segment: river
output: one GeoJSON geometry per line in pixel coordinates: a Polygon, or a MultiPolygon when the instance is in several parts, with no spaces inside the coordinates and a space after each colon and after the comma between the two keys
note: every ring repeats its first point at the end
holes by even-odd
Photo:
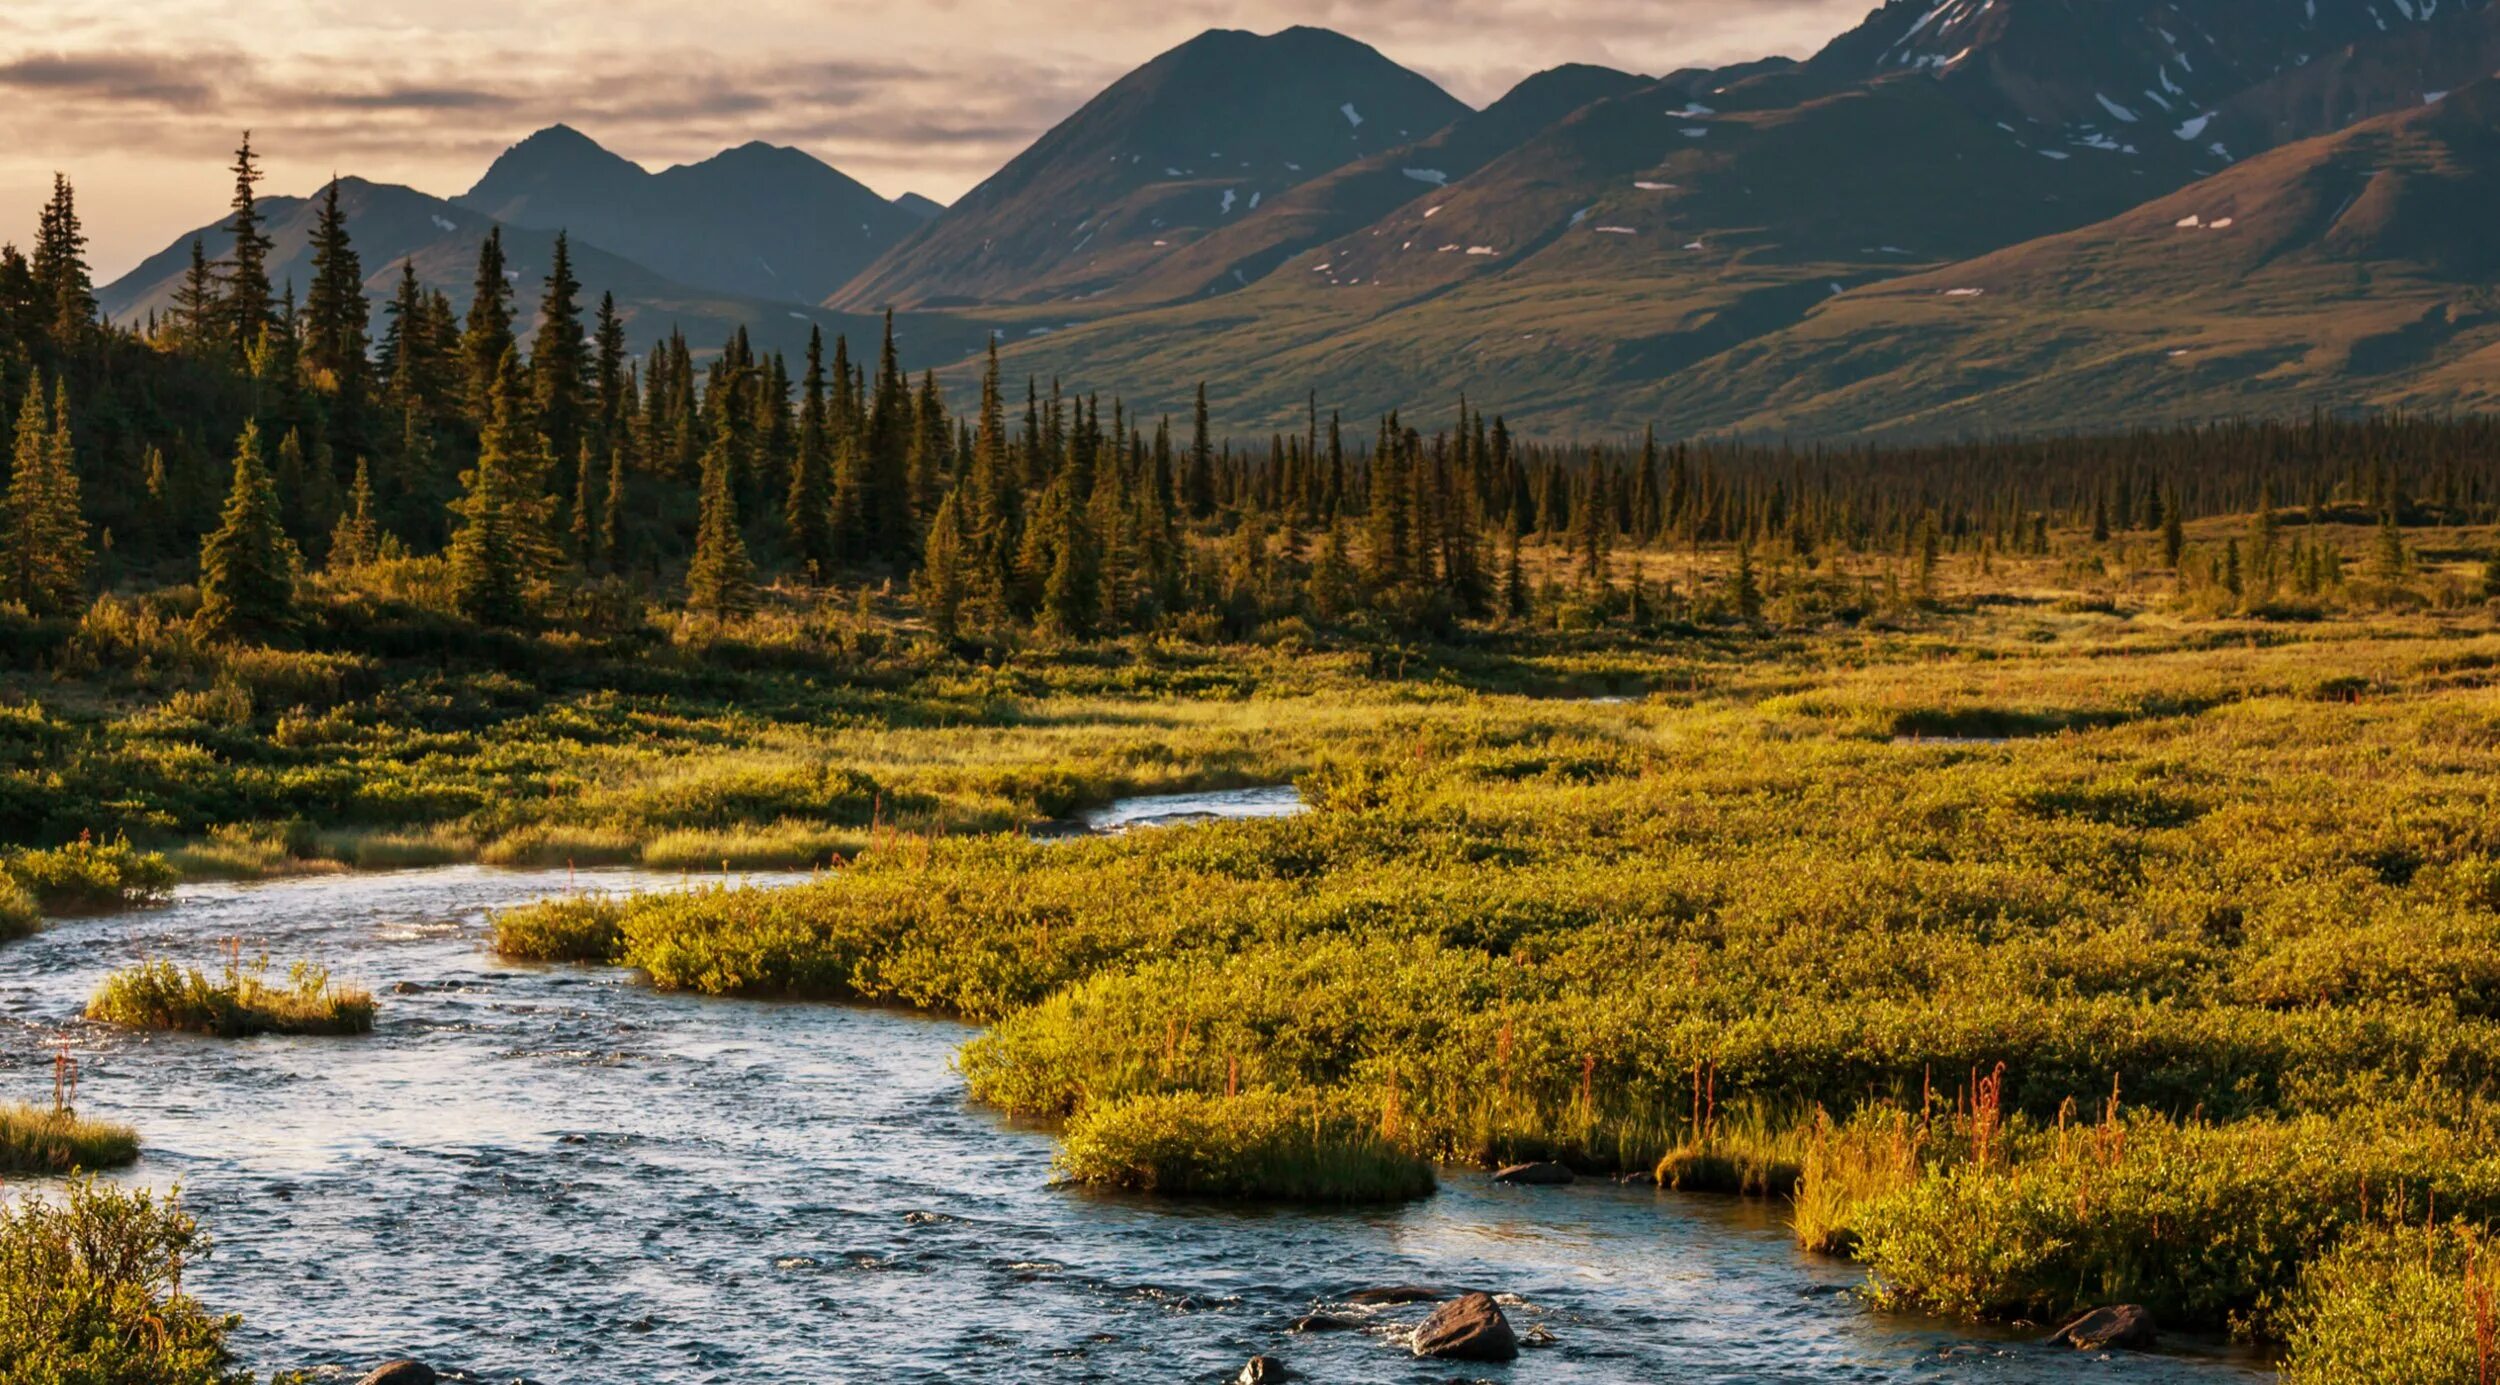
{"type": "Polygon", "coordinates": [[[678,876],[459,869],[184,888],[159,911],[61,922],[0,954],[0,1095],[48,1094],[50,1045],[65,1033],[83,1063],[82,1110],[137,1125],[146,1153],[123,1182],[181,1189],[217,1242],[188,1287],[247,1321],[236,1343],[255,1368],[367,1367],[393,1355],[548,1385],[984,1380],[1220,1381],[1263,1352],[1318,1382],[1450,1380],[1374,1333],[1289,1334],[1294,1317],[1353,1289],[1405,1281],[1515,1294],[1514,1324],[1549,1329],[1555,1344],[1466,1376],[1514,1381],[2245,1381],[2264,1372],[2218,1353],[2103,1359],[1866,1310],[1851,1266],[1798,1254],[1774,1206],[1599,1184],[1516,1190],[1455,1170],[1434,1198],[1388,1211],[1250,1209],[1085,1196],[1051,1186],[1052,1139],[969,1104],[951,1062],[969,1028],[887,1009],[726,1001],[658,994],[622,971],[505,965],[487,953],[486,910],[568,888],[676,888],[678,876]],[[209,963],[230,936],[282,960],[312,956],[379,994],[379,1029],[361,1039],[226,1041],[109,1030],[76,1017],[100,977],[144,953],[209,963]]]}

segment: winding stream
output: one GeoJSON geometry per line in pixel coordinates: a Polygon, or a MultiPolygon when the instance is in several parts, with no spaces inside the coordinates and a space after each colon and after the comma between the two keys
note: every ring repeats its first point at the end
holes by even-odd
{"type": "MultiPolygon", "coordinates": [[[[1217,1381],[1264,1351],[1318,1382],[1441,1382],[1454,1374],[1362,1331],[1292,1336],[1286,1327],[1315,1303],[1363,1287],[1407,1281],[1514,1293],[1513,1322],[1550,1329],[1557,1344],[1472,1374],[1512,1381],[2246,1381],[2263,1372],[2221,1355],[2098,1359],[1867,1312],[1847,1291],[1857,1273],[1795,1252],[1773,1207],[1605,1185],[1515,1190],[1457,1171],[1433,1199],[1388,1211],[1259,1210],[1093,1198],[1050,1187],[1051,1138],[969,1106],[949,1060],[971,1030],[890,1010],[719,1001],[657,994],[620,972],[502,965],[485,952],[485,910],[566,888],[566,874],[461,869],[183,889],[169,909],[68,922],[0,951],[0,1094],[48,1092],[49,1044],[66,1032],[84,1064],[83,1110],[136,1124],[147,1151],[125,1182],[182,1189],[218,1243],[189,1284],[217,1307],[245,1315],[239,1348],[262,1371],[413,1356],[490,1379],[575,1383],[1024,1380],[1217,1381]],[[312,955],[380,994],[380,1028],[366,1039],[218,1041],[114,1032],[75,1018],[101,975],[145,952],[207,961],[234,936],[283,959],[312,955]]],[[[604,889],[674,888],[679,878],[610,871],[582,881],[604,889]]]]}

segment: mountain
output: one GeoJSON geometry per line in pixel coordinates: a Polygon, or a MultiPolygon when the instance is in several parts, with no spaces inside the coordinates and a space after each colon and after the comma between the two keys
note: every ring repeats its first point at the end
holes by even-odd
{"type": "Polygon", "coordinates": [[[615,252],[681,283],[753,297],[815,304],[925,222],[924,217],[881,196],[802,151],[754,141],[700,162],[651,173],[562,124],[537,132],[505,152],[457,204],[519,228],[569,231],[573,239],[615,252]]]}
{"type": "Polygon", "coordinates": [[[917,193],[907,192],[894,200],[894,205],[923,223],[935,219],[946,210],[943,204],[917,193]]]}
{"type": "Polygon", "coordinates": [[[1330,239],[1360,231],[1394,211],[1471,174],[1568,115],[1592,103],[1648,86],[1651,80],[1597,66],[1569,65],[1532,75],[1485,110],[1465,114],[1427,138],[1342,166],[1266,200],[1258,210],[1191,241],[1097,296],[1097,303],[1155,303],[1233,291],[1265,276],[1289,258],[1330,239]]]}
{"type": "MultiPolygon", "coordinates": [[[[1009,365],[1162,409],[1184,405],[1170,382],[1206,379],[1233,426],[1260,429],[1291,422],[1310,390],[1354,415],[1467,392],[1539,431],[1634,427],[1653,419],[1676,428],[1955,431],[1977,418],[2063,427],[2131,418],[2126,391],[2038,390],[2034,407],[1940,409],[1998,370],[2019,390],[2054,343],[2093,337],[2035,313],[2006,342],[1959,334],[1952,324],[2013,310],[1992,291],[1948,296],[1971,262],[2112,222],[2253,163],[2284,141],[2342,127],[2342,113],[2412,110],[2500,49],[2493,6],[2420,0],[1929,0],[1886,6],[1809,60],[1687,74],[1598,98],[1416,196],[1359,199],[1390,168],[1433,167],[1398,150],[1304,185],[1253,217],[1169,254],[1166,268],[1133,277],[1129,294],[1160,293],[1162,305],[1014,336],[1009,365]],[[1882,286],[1930,273],[1958,280],[1896,301],[1882,286]],[[1959,385],[1949,341],[1966,340],[1977,356],[1959,385]]],[[[2359,307],[2346,318],[2415,345],[2437,332],[2470,333],[2473,310],[2359,307]]],[[[2178,287],[2156,257],[2108,280],[2116,292],[2141,278],[2152,312],[2178,287]]],[[[2262,384],[2210,396],[2236,408],[2270,395],[2262,384]]],[[[1465,119],[1432,140],[1459,140],[1465,119]]]]}
{"type": "Polygon", "coordinates": [[[1161,56],[1117,82],[827,301],[838,308],[950,307],[1070,300],[1112,290],[1179,248],[1256,211],[1268,200],[1336,168],[1430,135],[1467,113],[1467,107],[1427,80],[1352,39],[1322,29],[1294,28],[1266,37],[1238,31],[1210,31],[1161,56]]]}
{"type": "Polygon", "coordinates": [[[2030,430],[2304,411],[2314,405],[2489,408],[2500,403],[2500,239],[2488,231],[2500,216],[2500,80],[2485,79],[2413,109],[2273,151],[2106,221],[1839,297],[1798,325],[1651,393],[1654,405],[1698,412],[1713,397],[1719,426],[1823,433],[2030,430]]]}
{"type": "MultiPolygon", "coordinates": [[[[798,353],[812,327],[862,343],[874,341],[882,326],[878,319],[686,286],[600,247],[576,239],[569,248],[586,318],[606,291],[615,293],[633,350],[644,351],[676,327],[699,349],[712,349],[742,327],[762,349],[798,353]]],[[[346,177],[339,182],[348,229],[366,273],[366,294],[378,305],[395,293],[403,260],[414,264],[421,282],[446,293],[464,314],[471,298],[480,244],[499,223],[486,215],[406,187],[346,177]]],[[[196,235],[213,261],[231,251],[231,237],[220,221],[180,238],[98,294],[104,313],[120,322],[170,310],[196,235]]],[[[311,238],[318,210],[316,199],[272,196],[260,203],[273,244],[268,265],[273,282],[301,289],[312,281],[311,238]]],[[[505,225],[502,239],[522,333],[534,329],[538,301],[551,260],[554,232],[505,225]]],[[[914,320],[897,325],[900,338],[911,345],[913,363],[951,360],[978,348],[980,339],[948,324],[914,320]]]]}

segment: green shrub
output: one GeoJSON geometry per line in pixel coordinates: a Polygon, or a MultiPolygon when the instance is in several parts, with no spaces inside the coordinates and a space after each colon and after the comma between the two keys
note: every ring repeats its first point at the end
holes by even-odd
{"type": "Polygon", "coordinates": [[[0,1174],[51,1175],[116,1168],[136,1162],[139,1147],[136,1133],[127,1126],[82,1118],[71,1112],[18,1104],[0,1105],[0,1174]]]}
{"type": "Polygon", "coordinates": [[[42,912],[58,916],[156,906],[167,901],[176,878],[174,869],[160,854],[140,852],[121,839],[106,843],[84,838],[59,848],[14,850],[0,855],[0,873],[33,899],[42,912]]]}
{"type": "Polygon", "coordinates": [[[240,1320],[211,1313],[182,1290],[185,1268],[208,1253],[209,1243],[178,1201],[79,1180],[52,1196],[23,1196],[0,1202],[0,1380],[12,1385],[248,1385],[250,1374],[236,1369],[224,1339],[240,1320]]]}
{"type": "Polygon", "coordinates": [[[33,896],[13,879],[0,873],[0,941],[10,941],[31,935],[41,927],[42,915],[33,896]]]}
{"type": "Polygon", "coordinates": [[[1361,1113],[1336,1103],[1272,1092],[1249,1092],[1230,1097],[1182,1093],[1137,1097],[1084,1109],[1070,1121],[1056,1166],[1067,1180],[1083,1186],[1169,1195],[1337,1203],[1392,1202],[1428,1195],[1436,1185],[1430,1164],[1382,1133],[1380,1113],[1361,1113]]]}
{"type": "Polygon", "coordinates": [[[2351,1235],[2305,1267],[2286,1314],[2288,1349],[2285,1374],[2288,1385],[2484,1385],[2500,1365],[2500,1321],[2495,1320],[2495,1291],[2500,1291],[2500,1266],[2492,1258],[2500,1248],[2489,1234],[2454,1225],[2437,1227],[2371,1228],[2351,1235]]]}
{"type": "Polygon", "coordinates": [[[614,964],[623,958],[624,941],[621,925],[627,902],[606,895],[582,895],[544,900],[495,913],[492,918],[494,952],[507,960],[614,964]]]}
{"type": "Polygon", "coordinates": [[[266,957],[248,965],[232,957],[217,977],[156,958],[107,976],[85,1011],[90,1019],[136,1028],[179,1030],[227,1039],[261,1034],[337,1035],[370,1033],[376,1012],[373,997],[364,989],[332,985],[327,970],[307,962],[294,963],[283,985],[269,983],[266,957]]]}

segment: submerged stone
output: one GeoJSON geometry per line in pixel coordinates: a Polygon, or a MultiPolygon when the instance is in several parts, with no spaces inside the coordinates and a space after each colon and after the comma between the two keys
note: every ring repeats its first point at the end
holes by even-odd
{"type": "Polygon", "coordinates": [[[363,1376],[357,1385],[436,1385],[440,1378],[436,1371],[424,1363],[411,1359],[401,1359],[386,1363],[363,1376]]]}
{"type": "Polygon", "coordinates": [[[2155,1323],[2150,1311],[2140,1305],[2123,1304],[2096,1308],[2077,1317],[2050,1335],[2046,1342],[2053,1345],[2067,1345],[2083,1351],[2097,1351],[2107,1349],[2141,1350],[2152,1348],[2158,1340],[2155,1323]]]}

